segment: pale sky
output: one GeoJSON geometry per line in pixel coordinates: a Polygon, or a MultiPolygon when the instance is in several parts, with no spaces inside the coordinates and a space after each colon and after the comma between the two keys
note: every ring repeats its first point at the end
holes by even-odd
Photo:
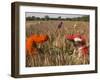
{"type": "Polygon", "coordinates": [[[27,12],[25,13],[26,17],[33,17],[31,16],[39,17],[43,17],[47,15],[52,18],[59,18],[57,17],[61,16],[61,18],[68,18],[81,17],[85,15],[75,14],[62,14],[56,13],[58,14],[52,13],[45,13],[33,12],[27,12]]]}

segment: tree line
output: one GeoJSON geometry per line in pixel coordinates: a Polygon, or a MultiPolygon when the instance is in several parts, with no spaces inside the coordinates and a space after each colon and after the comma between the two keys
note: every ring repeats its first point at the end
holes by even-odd
{"type": "Polygon", "coordinates": [[[89,16],[87,15],[80,17],[68,18],[63,18],[60,16],[56,18],[52,18],[47,15],[43,17],[30,16],[32,17],[26,17],[27,22],[28,21],[37,20],[49,21],[47,20],[62,20],[75,21],[89,21],[89,16]]]}

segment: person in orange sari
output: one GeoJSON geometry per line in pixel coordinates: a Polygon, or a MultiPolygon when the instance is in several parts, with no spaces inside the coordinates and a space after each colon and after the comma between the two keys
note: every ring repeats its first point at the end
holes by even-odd
{"type": "Polygon", "coordinates": [[[38,51],[37,50],[36,44],[41,44],[47,41],[48,39],[48,35],[41,34],[39,35],[34,34],[30,36],[26,39],[26,46],[27,54],[30,55],[34,54],[38,51]]]}

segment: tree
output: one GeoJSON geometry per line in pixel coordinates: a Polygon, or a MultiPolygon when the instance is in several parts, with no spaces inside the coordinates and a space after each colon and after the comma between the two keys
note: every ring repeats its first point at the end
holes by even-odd
{"type": "Polygon", "coordinates": [[[32,16],[32,20],[35,20],[36,17],[34,16],[32,16]]]}
{"type": "Polygon", "coordinates": [[[61,16],[60,17],[59,15],[58,20],[61,20],[61,16]]]}
{"type": "Polygon", "coordinates": [[[50,19],[48,15],[46,15],[45,18],[45,20],[49,20],[50,19]]]}

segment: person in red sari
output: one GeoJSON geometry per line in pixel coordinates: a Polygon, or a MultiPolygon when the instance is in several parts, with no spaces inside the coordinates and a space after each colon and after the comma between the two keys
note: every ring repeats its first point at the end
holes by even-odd
{"type": "MultiPolygon", "coordinates": [[[[76,50],[74,50],[74,53],[77,49],[78,53],[78,57],[77,55],[78,58],[83,57],[84,57],[84,61],[89,54],[89,46],[86,45],[86,37],[83,35],[77,34],[74,34],[70,35],[66,35],[67,40],[71,41],[71,43],[72,41],[76,50]]],[[[84,62],[85,64],[85,61],[84,62]]]]}

